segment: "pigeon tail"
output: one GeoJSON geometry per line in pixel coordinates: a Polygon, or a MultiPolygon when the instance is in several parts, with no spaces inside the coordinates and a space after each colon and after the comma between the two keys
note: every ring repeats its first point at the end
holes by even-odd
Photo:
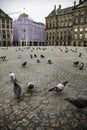
{"type": "Polygon", "coordinates": [[[57,88],[55,87],[52,88],[48,90],[50,92],[55,90],[57,88]]]}
{"type": "Polygon", "coordinates": [[[66,81],[62,83],[64,86],[69,82],[67,81],[66,81]]]}

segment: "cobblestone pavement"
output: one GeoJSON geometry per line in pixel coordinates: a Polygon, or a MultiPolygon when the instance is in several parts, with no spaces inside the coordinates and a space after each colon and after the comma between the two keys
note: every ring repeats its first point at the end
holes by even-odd
{"type": "MultiPolygon", "coordinates": [[[[18,77],[18,79],[22,81],[22,86],[24,86],[25,82],[23,85],[23,79],[26,81],[28,80],[28,74],[29,75],[27,71],[31,72],[29,71],[35,72],[35,75],[33,72],[32,74],[36,81],[35,87],[32,93],[27,93],[25,87],[22,87],[22,93],[20,101],[16,99],[13,93],[13,85],[11,81],[9,81],[8,74],[9,70],[6,66],[11,62],[8,54],[8,60],[5,62],[1,62],[0,71],[1,71],[0,76],[0,130],[87,130],[87,108],[84,109],[79,111],[76,107],[65,101],[64,98],[69,97],[82,97],[87,98],[87,64],[86,66],[87,60],[83,59],[84,63],[85,61],[85,66],[84,70],[80,71],[79,72],[78,68],[73,68],[72,63],[73,59],[68,57],[71,55],[65,54],[68,55],[65,59],[61,60],[62,59],[54,60],[52,65],[48,65],[44,63],[41,63],[38,67],[36,62],[34,68],[32,63],[32,69],[30,68],[26,68],[23,70],[20,66],[18,70],[17,71],[18,67],[15,67],[14,70],[15,72],[19,71],[18,72],[16,76],[20,76],[18,74],[18,73],[21,75],[21,79],[18,77]],[[63,91],[61,95],[54,92],[52,92],[48,93],[48,89],[55,85],[55,80],[59,81],[58,82],[66,80],[68,78],[69,82],[63,91]],[[26,75],[27,77],[24,79],[24,75],[26,75]],[[46,69],[46,73],[45,71],[42,71],[46,69]],[[56,68],[57,70],[54,69],[56,68]]],[[[19,63],[17,60],[15,64],[19,63]]]]}

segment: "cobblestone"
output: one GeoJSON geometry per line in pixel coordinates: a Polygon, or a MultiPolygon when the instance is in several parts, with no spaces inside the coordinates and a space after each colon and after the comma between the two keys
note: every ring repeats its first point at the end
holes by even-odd
{"type": "Polygon", "coordinates": [[[50,57],[49,59],[53,58],[52,59],[52,64],[50,67],[47,63],[46,59],[42,60],[40,64],[38,65],[37,65],[36,61],[34,65],[34,59],[29,59],[29,52],[24,53],[23,51],[21,54],[24,58],[23,60],[29,61],[29,66],[24,69],[20,67],[21,63],[20,63],[19,59],[14,60],[18,53],[18,50],[15,54],[14,48],[12,52],[10,49],[10,52],[6,52],[8,58],[6,62],[1,62],[2,66],[0,66],[0,80],[1,78],[0,85],[0,130],[87,130],[87,108],[83,109],[84,110],[79,111],[72,105],[65,101],[64,102],[64,98],[69,97],[82,97],[87,98],[87,52],[83,52],[83,58],[79,61],[84,62],[85,66],[83,70],[79,72],[78,68],[73,68],[72,64],[73,60],[77,60],[77,58],[76,54],[67,53],[67,55],[60,52],[58,52],[58,48],[56,48],[56,54],[54,50],[52,53],[55,57],[51,57],[50,53],[46,52],[46,56],[50,57]],[[10,70],[14,70],[14,72],[18,74],[17,75],[19,82],[21,82],[22,86],[22,92],[21,100],[17,101],[17,100],[14,95],[13,91],[12,84],[7,77],[10,70]],[[68,79],[69,82],[65,89],[61,95],[54,93],[56,92],[49,93],[48,90],[56,84],[63,81],[68,79]],[[25,88],[25,84],[29,81],[34,81],[35,87],[31,95],[31,93],[26,93],[25,88]]]}

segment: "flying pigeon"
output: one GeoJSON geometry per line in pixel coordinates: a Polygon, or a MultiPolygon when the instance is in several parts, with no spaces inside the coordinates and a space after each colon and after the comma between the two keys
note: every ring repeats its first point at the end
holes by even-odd
{"type": "Polygon", "coordinates": [[[87,107],[87,99],[81,98],[73,99],[75,98],[66,98],[63,100],[65,100],[72,104],[78,108],[82,109],[86,107],[87,107]]]}
{"type": "Polygon", "coordinates": [[[26,61],[20,65],[24,66],[22,67],[25,67],[27,63],[27,61],[26,61]]]}
{"type": "Polygon", "coordinates": [[[28,82],[27,85],[27,92],[30,93],[28,92],[32,91],[33,87],[34,89],[34,84],[32,82],[28,82]]]}
{"type": "Polygon", "coordinates": [[[17,99],[20,99],[21,93],[21,86],[16,82],[14,82],[14,90],[13,88],[14,92],[15,96],[16,94],[17,99]]]}
{"type": "Polygon", "coordinates": [[[17,81],[15,73],[11,72],[10,71],[9,76],[12,82],[17,81]]]}
{"type": "Polygon", "coordinates": [[[69,81],[64,81],[66,82],[60,83],[54,87],[48,90],[49,92],[54,91],[59,92],[57,93],[61,93],[65,87],[68,82],[69,81]]]}

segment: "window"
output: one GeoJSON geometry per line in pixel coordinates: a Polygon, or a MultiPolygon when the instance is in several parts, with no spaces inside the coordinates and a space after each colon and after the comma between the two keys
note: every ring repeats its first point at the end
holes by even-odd
{"type": "Polygon", "coordinates": [[[5,21],[6,20],[2,19],[2,23],[5,23],[5,21]]]}
{"type": "Polygon", "coordinates": [[[8,30],[9,29],[9,25],[7,25],[8,30]]]}
{"type": "Polygon", "coordinates": [[[76,18],[75,21],[75,23],[78,23],[78,18],[76,18]]]}
{"type": "Polygon", "coordinates": [[[87,27],[86,26],[85,31],[87,31],[87,27]]]}
{"type": "Polygon", "coordinates": [[[69,23],[69,26],[73,25],[72,24],[71,20],[69,23]]]}
{"type": "Polygon", "coordinates": [[[83,23],[84,21],[84,19],[82,17],[80,22],[83,23]]]}
{"type": "Polygon", "coordinates": [[[82,11],[81,14],[82,16],[84,13],[84,11],[82,11]]]}
{"type": "Polygon", "coordinates": [[[69,23],[65,22],[65,26],[69,25],[67,24],[69,23]]]}
{"type": "Polygon", "coordinates": [[[6,38],[6,34],[3,34],[3,38],[6,38]]]}
{"type": "Polygon", "coordinates": [[[84,31],[83,30],[83,28],[80,28],[80,32],[84,31]]]}
{"type": "Polygon", "coordinates": [[[74,36],[75,36],[75,39],[79,38],[78,37],[76,33],[74,36]]]}
{"type": "Polygon", "coordinates": [[[76,16],[78,16],[79,12],[76,12],[76,16]]]}
{"type": "Polygon", "coordinates": [[[80,34],[79,37],[79,39],[82,39],[82,34],[80,34]]]}
{"type": "Polygon", "coordinates": [[[78,30],[76,27],[74,31],[77,32],[78,30]]]}
{"type": "Polygon", "coordinates": [[[9,20],[7,20],[7,24],[9,24],[9,20]]]}
{"type": "Polygon", "coordinates": [[[5,30],[1,31],[4,33],[5,33],[5,30]]]}
{"type": "Polygon", "coordinates": [[[87,33],[85,33],[85,38],[87,38],[87,33]]]}
{"type": "Polygon", "coordinates": [[[2,28],[5,28],[5,24],[2,24],[2,28]]]}

